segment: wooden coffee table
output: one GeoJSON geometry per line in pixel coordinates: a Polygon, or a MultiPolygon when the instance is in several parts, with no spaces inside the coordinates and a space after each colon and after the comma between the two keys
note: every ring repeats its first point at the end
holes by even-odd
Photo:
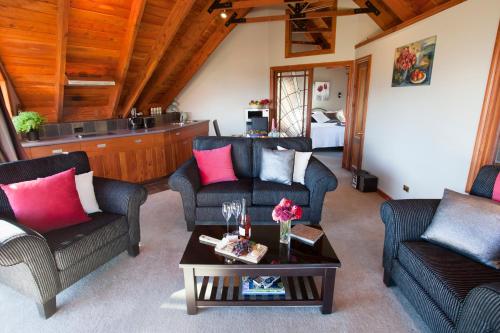
{"type": "MultiPolygon", "coordinates": [[[[323,314],[330,314],[334,309],[334,289],[336,270],[341,264],[325,234],[313,247],[292,239],[290,246],[279,244],[279,225],[261,226],[252,226],[252,240],[268,246],[268,251],[259,264],[246,264],[238,262],[227,264],[222,256],[215,254],[213,247],[199,243],[199,235],[206,235],[220,239],[226,230],[225,226],[196,226],[187,245],[179,266],[183,269],[188,314],[196,314],[199,307],[233,306],[313,306],[320,307],[323,314]],[[269,276],[276,275],[281,276],[286,289],[286,296],[242,296],[240,289],[241,276],[269,276]]],[[[320,225],[315,227],[321,229],[320,225]]]]}

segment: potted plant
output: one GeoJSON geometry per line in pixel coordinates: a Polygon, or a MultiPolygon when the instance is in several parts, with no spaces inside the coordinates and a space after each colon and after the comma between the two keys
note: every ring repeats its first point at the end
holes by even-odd
{"type": "Polygon", "coordinates": [[[39,113],[31,111],[21,111],[18,115],[13,117],[13,122],[16,132],[26,136],[28,141],[35,141],[39,140],[39,129],[44,122],[44,119],[39,113]]]}

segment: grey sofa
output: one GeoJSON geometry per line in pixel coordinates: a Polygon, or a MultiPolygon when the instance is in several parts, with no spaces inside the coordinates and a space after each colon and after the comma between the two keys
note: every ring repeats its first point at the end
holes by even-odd
{"type": "Polygon", "coordinates": [[[274,138],[258,139],[231,137],[196,137],[193,143],[193,149],[203,150],[218,148],[231,144],[233,165],[236,176],[240,179],[236,182],[223,182],[201,187],[197,164],[194,158],[185,163],[170,177],[169,184],[172,189],[181,193],[185,218],[188,230],[193,230],[196,224],[221,224],[225,222],[221,213],[222,202],[245,198],[252,223],[258,224],[271,222],[271,214],[274,207],[283,197],[287,197],[303,208],[303,216],[300,222],[316,224],[320,223],[324,197],[326,192],[335,190],[337,186],[337,180],[335,176],[328,168],[315,158],[311,157],[305,176],[305,186],[294,182],[291,186],[270,182],[266,182],[259,179],[261,155],[262,148],[269,148],[276,149],[277,145],[300,151],[312,151],[312,144],[310,138],[274,138]]]}
{"type": "MultiPolygon", "coordinates": [[[[15,217],[4,192],[0,189],[0,281],[32,299],[36,302],[41,316],[48,319],[56,310],[56,295],[76,282],[83,277],[125,250],[132,256],[138,255],[140,238],[139,215],[140,206],[146,201],[147,193],[143,186],[129,183],[95,177],[94,182],[96,197],[102,213],[91,214],[92,221],[82,224],[49,232],[43,235],[16,222],[15,217]]],[[[75,167],[78,174],[90,171],[89,161],[85,152],[75,152],[66,154],[37,159],[0,164],[0,183],[7,184],[44,177],[75,167]]]]}
{"type": "MultiPolygon", "coordinates": [[[[449,250],[422,240],[421,236],[431,222],[441,200],[416,199],[418,200],[394,200],[385,202],[381,208],[382,219],[385,224],[385,238],[383,258],[384,274],[384,283],[388,286],[397,285],[434,332],[452,332],[469,333],[482,332],[487,333],[500,332],[500,271],[481,264],[449,250]]],[[[474,183],[470,194],[491,199],[494,183],[500,169],[498,166],[486,166],[481,169],[474,183]]]]}

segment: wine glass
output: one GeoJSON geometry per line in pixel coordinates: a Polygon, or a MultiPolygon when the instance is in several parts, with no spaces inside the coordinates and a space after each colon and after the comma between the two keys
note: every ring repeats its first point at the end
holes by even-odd
{"type": "Polygon", "coordinates": [[[226,221],[227,228],[227,232],[229,235],[229,221],[233,212],[232,209],[232,203],[230,202],[223,202],[222,207],[222,213],[226,221]]]}
{"type": "Polygon", "coordinates": [[[240,201],[239,200],[235,200],[231,202],[232,212],[234,216],[236,221],[236,225],[238,225],[238,220],[240,216],[242,209],[242,205],[240,201]]]}

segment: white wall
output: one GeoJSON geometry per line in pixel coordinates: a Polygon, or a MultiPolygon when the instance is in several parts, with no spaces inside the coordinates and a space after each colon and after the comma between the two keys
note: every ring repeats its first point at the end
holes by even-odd
{"type": "MultiPolygon", "coordinates": [[[[223,135],[241,134],[245,130],[244,115],[243,111],[252,99],[269,98],[269,84],[270,67],[275,66],[293,64],[350,60],[354,60],[354,45],[379,30],[375,23],[366,15],[340,17],[337,24],[336,47],[336,54],[284,59],[285,27],[284,22],[276,22],[239,25],[221,44],[186,87],[179,96],[180,107],[181,111],[189,112],[192,119],[217,119],[223,135]]],[[[276,13],[275,9],[252,11],[251,16],[260,16],[276,13]]],[[[356,6],[351,0],[339,0],[339,8],[351,8],[356,6]]],[[[210,130],[213,135],[213,129],[211,125],[210,130]]]]}
{"type": "Polygon", "coordinates": [[[320,81],[321,82],[330,82],[330,99],[323,101],[319,101],[313,98],[312,103],[312,108],[321,108],[328,111],[345,110],[347,89],[348,74],[346,68],[337,68],[331,69],[323,67],[314,68],[313,78],[314,76],[314,82],[320,81]],[[341,93],[341,98],[337,97],[339,92],[341,93]]]}
{"type": "Polygon", "coordinates": [[[372,66],[365,139],[363,167],[379,177],[379,187],[393,198],[441,197],[445,187],[460,191],[464,191],[484,95],[500,14],[500,0],[469,0],[398,32],[389,35],[357,50],[356,57],[372,54],[372,66]],[[391,88],[391,80],[395,49],[400,46],[429,37],[437,34],[437,40],[431,85],[427,86],[391,88]],[[410,186],[410,193],[402,191],[403,183],[410,186]]]}

